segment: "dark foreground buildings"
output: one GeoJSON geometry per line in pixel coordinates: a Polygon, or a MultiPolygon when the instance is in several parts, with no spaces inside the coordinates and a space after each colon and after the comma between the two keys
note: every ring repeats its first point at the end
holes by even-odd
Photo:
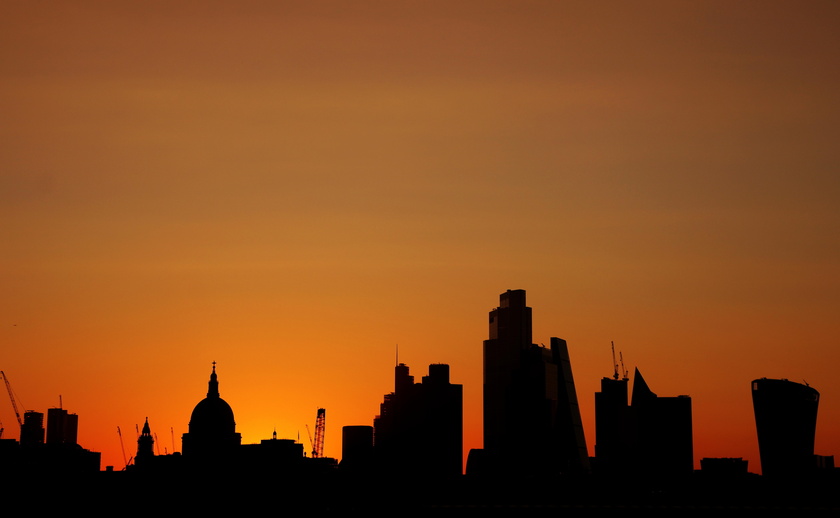
{"type": "Polygon", "coordinates": [[[46,428],[44,424],[44,413],[34,411],[26,411],[21,425],[20,441],[9,439],[0,439],[0,475],[29,477],[50,474],[66,477],[89,473],[97,473],[100,469],[101,453],[88,450],[77,443],[78,429],[78,414],[69,413],[65,408],[49,408],[47,414],[46,428]]]}

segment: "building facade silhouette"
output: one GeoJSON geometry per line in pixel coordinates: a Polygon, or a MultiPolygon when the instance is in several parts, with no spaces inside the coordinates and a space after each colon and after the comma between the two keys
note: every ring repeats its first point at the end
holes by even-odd
{"type": "Polygon", "coordinates": [[[450,383],[450,370],[448,364],[433,364],[429,366],[429,374],[423,377],[421,383],[415,383],[407,365],[401,363],[395,366],[395,390],[386,395],[380,406],[380,413],[374,418],[373,433],[373,453],[377,472],[399,476],[408,474],[428,478],[450,478],[460,476],[463,471],[463,386],[450,383]]]}
{"type": "Polygon", "coordinates": [[[215,362],[213,363],[207,394],[193,409],[188,427],[188,432],[182,435],[182,453],[186,461],[203,467],[220,466],[225,466],[234,460],[241,444],[241,435],[236,432],[234,414],[230,405],[220,397],[219,386],[215,362]]]}
{"type": "Polygon", "coordinates": [[[76,444],[78,432],[78,415],[69,413],[68,411],[62,408],[49,408],[47,415],[46,444],[50,445],[61,444],[76,444]]]}
{"type": "Polygon", "coordinates": [[[549,348],[532,343],[532,309],[526,305],[526,290],[509,290],[500,295],[500,305],[489,312],[489,337],[483,344],[483,371],[484,449],[471,452],[467,470],[492,475],[529,477],[588,473],[589,460],[566,341],[552,336],[549,348]]]}
{"type": "Polygon", "coordinates": [[[637,367],[634,374],[631,398],[628,405],[628,377],[602,378],[601,392],[595,394],[596,437],[594,471],[599,474],[634,477],[664,477],[687,476],[694,472],[692,409],[690,396],[661,397],[651,391],[637,367]]]}
{"type": "Polygon", "coordinates": [[[25,411],[24,418],[21,428],[20,443],[22,447],[29,447],[43,445],[45,440],[44,413],[35,411],[25,411]]]}
{"type": "Polygon", "coordinates": [[[751,387],[762,475],[770,477],[796,477],[813,472],[817,466],[814,451],[818,405],[820,396],[819,392],[810,386],[783,379],[760,378],[752,381],[751,387]]]}
{"type": "Polygon", "coordinates": [[[47,422],[45,428],[43,412],[26,411],[20,430],[20,441],[4,439],[0,456],[0,463],[8,473],[15,473],[19,475],[56,475],[63,480],[69,480],[73,475],[100,472],[101,453],[88,450],[77,443],[78,429],[78,415],[69,413],[62,408],[50,408],[47,412],[47,422]]]}
{"type": "Polygon", "coordinates": [[[601,381],[601,391],[595,393],[595,437],[593,469],[596,473],[613,475],[632,471],[634,443],[635,436],[634,425],[629,404],[629,378],[625,376],[619,377],[617,370],[613,378],[604,377],[601,381]]]}

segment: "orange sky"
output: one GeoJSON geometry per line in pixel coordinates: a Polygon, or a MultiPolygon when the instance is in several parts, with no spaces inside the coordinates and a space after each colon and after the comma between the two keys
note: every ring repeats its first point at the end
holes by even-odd
{"type": "MultiPolygon", "coordinates": [[[[22,408],[44,411],[61,403],[79,416],[80,444],[103,454],[102,465],[125,465],[117,429],[122,430],[127,457],[135,453],[135,427],[148,417],[161,452],[179,450],[192,408],[205,395],[211,362],[217,360],[221,394],[232,406],[245,443],[277,436],[307,441],[319,407],[326,408],[326,454],[340,458],[340,430],[343,425],[371,424],[384,394],[392,390],[395,348],[419,380],[430,363],[450,363],[452,380],[465,386],[465,448],[481,447],[481,346],[487,335],[487,315],[505,289],[527,289],[538,344],[556,336],[568,340],[590,454],[594,453],[594,399],[601,377],[612,375],[611,340],[631,371],[638,366],[654,393],[692,396],[696,465],[702,457],[743,457],[760,472],[748,384],[761,376],[806,381],[821,392],[816,453],[840,456],[840,173],[840,4],[834,1],[654,2],[549,1],[361,2],[4,1],[0,5],[0,360],[22,408]]],[[[14,413],[5,393],[0,401],[5,437],[17,437],[14,413]]]]}

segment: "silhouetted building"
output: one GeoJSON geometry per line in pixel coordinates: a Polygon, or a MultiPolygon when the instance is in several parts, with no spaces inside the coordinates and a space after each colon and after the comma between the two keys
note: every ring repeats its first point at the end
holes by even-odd
{"type": "Polygon", "coordinates": [[[463,474],[463,385],[449,383],[449,366],[445,364],[433,364],[429,366],[429,376],[424,376],[421,383],[415,383],[406,365],[401,363],[395,367],[395,391],[386,395],[380,407],[380,414],[374,418],[373,450],[377,467],[382,473],[405,474],[409,473],[422,477],[453,477],[463,474]]]}
{"type": "Polygon", "coordinates": [[[532,310],[526,304],[525,290],[509,290],[500,295],[500,305],[489,313],[489,339],[484,341],[484,452],[471,452],[470,464],[480,471],[508,476],[536,476],[585,473],[589,471],[589,461],[566,341],[552,336],[549,348],[532,343],[532,310]]]}
{"type": "Polygon", "coordinates": [[[760,378],[752,381],[752,398],[754,410],[762,475],[772,477],[786,476],[796,477],[813,472],[816,467],[814,451],[819,392],[810,386],[783,379],[760,378]]]}
{"type": "Polygon", "coordinates": [[[182,437],[182,454],[187,461],[204,466],[220,465],[229,463],[234,459],[241,444],[241,435],[235,431],[234,413],[230,405],[220,397],[218,381],[214,361],[208,387],[207,396],[197,404],[192,412],[187,432],[182,437]]]}
{"type": "Polygon", "coordinates": [[[135,465],[142,466],[150,461],[155,457],[154,448],[154,440],[147,417],[137,442],[137,451],[134,459],[135,465]]]}
{"type": "Polygon", "coordinates": [[[286,478],[305,474],[305,468],[311,467],[312,463],[324,459],[310,459],[305,457],[303,444],[290,439],[278,439],[275,432],[270,439],[263,439],[257,444],[244,444],[239,447],[238,465],[242,473],[259,474],[269,474],[274,477],[281,477],[286,478]]]}
{"type": "Polygon", "coordinates": [[[73,445],[77,444],[78,426],[78,416],[70,413],[62,408],[49,408],[47,414],[46,444],[52,445],[59,444],[68,444],[73,445]]]}
{"type": "Polygon", "coordinates": [[[21,429],[20,442],[12,440],[3,441],[3,451],[0,455],[0,463],[8,473],[19,475],[58,476],[58,480],[77,474],[98,472],[100,468],[101,453],[87,450],[77,444],[78,424],[78,416],[60,408],[50,408],[47,413],[46,442],[43,423],[44,413],[32,411],[25,412],[21,429]]]}
{"type": "Polygon", "coordinates": [[[45,441],[44,415],[42,412],[30,411],[24,412],[24,420],[21,428],[20,443],[22,447],[29,447],[43,445],[45,441]]]}
{"type": "Polygon", "coordinates": [[[595,472],[610,475],[668,477],[689,475],[694,471],[691,398],[687,396],[659,397],[650,390],[639,370],[635,369],[631,402],[628,407],[628,378],[602,378],[601,392],[595,394],[596,420],[595,472]]]}
{"type": "Polygon", "coordinates": [[[595,472],[612,474],[625,473],[633,470],[633,453],[635,448],[634,444],[636,434],[629,404],[629,380],[625,375],[619,379],[617,372],[614,378],[601,378],[601,391],[595,393],[595,440],[594,451],[595,455],[593,468],[595,472]]]}
{"type": "Polygon", "coordinates": [[[692,415],[691,397],[683,395],[672,397],[660,397],[651,391],[637,368],[635,370],[631,406],[636,425],[637,447],[637,467],[642,467],[652,475],[690,475],[694,469],[692,415]]]}

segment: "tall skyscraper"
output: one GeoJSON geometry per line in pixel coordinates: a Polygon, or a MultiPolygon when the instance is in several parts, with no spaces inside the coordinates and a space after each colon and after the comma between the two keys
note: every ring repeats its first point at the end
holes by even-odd
{"type": "Polygon", "coordinates": [[[797,477],[810,472],[816,468],[814,451],[817,416],[820,393],[812,387],[784,379],[775,379],[761,378],[752,381],[751,389],[756,425],[762,475],[772,477],[786,476],[797,477]]]}
{"type": "Polygon", "coordinates": [[[400,363],[395,368],[395,390],[386,395],[380,407],[380,414],[374,419],[373,436],[373,450],[379,470],[396,475],[409,473],[422,477],[453,477],[463,474],[463,385],[450,383],[448,364],[433,364],[429,366],[429,375],[423,377],[421,383],[415,383],[407,365],[400,363]]]}
{"type": "Polygon", "coordinates": [[[520,474],[537,476],[584,473],[589,471],[589,461],[566,341],[551,337],[549,348],[532,343],[532,309],[526,305],[526,294],[524,290],[509,290],[500,295],[500,305],[489,313],[489,339],[484,341],[484,447],[480,470],[497,474],[520,474]]]}

